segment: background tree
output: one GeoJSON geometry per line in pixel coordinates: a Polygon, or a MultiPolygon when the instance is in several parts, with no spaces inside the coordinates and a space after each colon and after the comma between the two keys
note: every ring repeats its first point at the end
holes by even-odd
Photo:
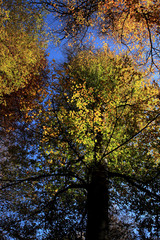
{"type": "Polygon", "coordinates": [[[92,32],[100,34],[100,36],[104,36],[108,39],[115,40],[116,43],[123,44],[134,59],[142,65],[146,64],[146,62],[150,62],[151,66],[156,66],[159,70],[159,39],[160,29],[159,31],[160,23],[159,19],[160,13],[160,4],[159,0],[138,0],[134,1],[126,0],[125,1],[119,0],[118,1],[106,0],[101,1],[97,0],[78,1],[72,0],[68,1],[37,1],[31,1],[38,4],[36,6],[42,5],[51,13],[55,21],[60,20],[60,25],[52,30],[57,33],[60,39],[69,38],[73,44],[78,41],[81,42],[87,34],[92,32]]]}
{"type": "Polygon", "coordinates": [[[40,92],[46,81],[46,69],[47,63],[45,53],[45,38],[44,25],[42,12],[35,7],[29,5],[27,1],[16,0],[6,1],[0,2],[0,12],[1,16],[0,25],[0,56],[1,54],[0,63],[0,108],[1,118],[0,116],[1,126],[10,122],[10,128],[12,123],[22,116],[22,113],[27,112],[27,110],[32,109],[37,97],[40,96],[40,92]]]}
{"type": "MultiPolygon", "coordinates": [[[[133,193],[139,198],[143,191],[147,195],[143,199],[146,205],[150,202],[146,211],[150,211],[150,216],[156,217],[159,197],[156,190],[158,186],[159,154],[158,144],[159,134],[159,110],[158,85],[143,77],[143,75],[127,56],[116,56],[105,49],[103,51],[94,52],[90,51],[83,51],[69,61],[65,63],[61,69],[57,71],[58,77],[50,86],[50,94],[34,119],[34,126],[37,125],[34,138],[39,146],[37,154],[37,160],[31,166],[25,166],[22,160],[22,166],[18,173],[12,172],[12,178],[4,175],[2,180],[3,184],[2,189],[12,188],[17,189],[15,206],[19,205],[19,210],[21,214],[20,223],[23,218],[23,213],[26,218],[26,226],[31,223],[32,230],[38,231],[40,228],[44,239],[73,239],[84,234],[87,239],[109,239],[114,236],[110,214],[114,206],[123,207],[132,203],[133,193]],[[23,194],[23,201],[17,197],[23,194]],[[155,201],[156,208],[150,208],[155,201]],[[35,229],[33,223],[37,224],[35,229]]],[[[157,232],[153,230],[154,224],[149,230],[155,240],[157,232]]],[[[136,217],[141,220],[140,215],[141,203],[136,217]]],[[[135,239],[132,232],[130,238],[135,239]]],[[[7,231],[6,221],[3,222],[7,231]]]]}
{"type": "MultiPolygon", "coordinates": [[[[29,112],[35,111],[38,105],[43,101],[42,96],[44,94],[46,85],[48,79],[47,75],[48,73],[46,55],[45,51],[46,47],[46,35],[44,27],[44,16],[43,12],[35,7],[28,4],[28,1],[15,0],[8,1],[0,1],[0,162],[1,166],[0,175],[10,178],[16,175],[18,177],[27,176],[26,168],[31,168],[36,158],[35,156],[36,152],[34,148],[35,144],[34,134],[29,130],[31,126],[28,116],[29,112]]],[[[33,232],[29,226],[22,230],[20,207],[21,206],[24,189],[21,189],[20,205],[15,205],[17,193],[18,192],[13,190],[9,191],[1,195],[1,218],[3,217],[2,225],[3,227],[0,238],[3,239],[9,239],[10,237],[22,239],[29,239],[30,233],[33,238],[33,232]],[[15,195],[15,199],[11,199],[11,192],[15,195]],[[10,222],[12,229],[8,226],[10,222]],[[7,230],[10,229],[10,233],[8,234],[7,230]]],[[[22,212],[24,211],[24,206],[22,212]]]]}

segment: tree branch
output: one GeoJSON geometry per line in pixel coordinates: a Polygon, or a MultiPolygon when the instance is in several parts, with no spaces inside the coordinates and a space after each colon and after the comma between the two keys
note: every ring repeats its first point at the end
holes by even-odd
{"type": "Polygon", "coordinates": [[[103,154],[102,158],[104,158],[108,155],[112,153],[128,143],[134,138],[142,132],[144,131],[142,130],[144,130],[154,121],[160,116],[160,113],[158,114],[151,120],[139,131],[132,136],[121,144],[107,153],[105,154],[103,154]]]}
{"type": "Polygon", "coordinates": [[[44,174],[36,176],[34,176],[22,179],[0,179],[1,182],[9,182],[11,183],[7,184],[6,185],[1,187],[1,190],[5,189],[9,187],[17,185],[22,183],[25,182],[31,181],[31,182],[40,180],[41,179],[51,177],[64,177],[62,176],[74,177],[76,178],[84,184],[86,184],[84,180],[75,174],[71,172],[67,172],[69,173],[60,173],[48,174],[44,174]]]}
{"type": "MultiPolygon", "coordinates": [[[[124,174],[122,174],[114,172],[108,172],[109,176],[112,177],[117,177],[122,178],[128,182],[130,184],[135,187],[144,192],[149,196],[154,197],[159,200],[160,200],[160,196],[159,195],[152,192],[144,187],[138,183],[136,182],[140,181],[124,174]]],[[[141,184],[146,184],[143,182],[141,182],[141,184]]]]}

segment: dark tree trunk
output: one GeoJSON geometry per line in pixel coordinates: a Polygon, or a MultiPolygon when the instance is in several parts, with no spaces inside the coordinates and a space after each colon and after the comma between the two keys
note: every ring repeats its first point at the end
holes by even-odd
{"type": "Polygon", "coordinates": [[[107,172],[105,166],[102,164],[98,164],[98,166],[92,166],[91,179],[91,180],[88,191],[88,207],[87,205],[88,211],[87,227],[86,238],[88,240],[108,240],[108,230],[109,226],[108,219],[108,181],[107,172]]]}

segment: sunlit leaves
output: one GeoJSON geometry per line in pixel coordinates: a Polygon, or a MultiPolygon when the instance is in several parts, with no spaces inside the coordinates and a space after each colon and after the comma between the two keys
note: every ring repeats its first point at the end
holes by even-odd
{"type": "MultiPolygon", "coordinates": [[[[145,128],[149,121],[158,114],[159,103],[158,94],[158,86],[151,83],[149,78],[144,78],[143,75],[133,63],[127,56],[116,56],[106,48],[101,51],[94,53],[90,51],[82,51],[70,62],[64,65],[63,71],[58,71],[59,77],[58,82],[53,87],[53,96],[55,107],[46,113],[46,120],[49,118],[49,122],[45,121],[42,143],[45,143],[48,156],[52,156],[54,160],[67,158],[75,152],[84,155],[84,161],[90,164],[93,160],[98,161],[107,161],[109,169],[113,171],[124,172],[131,175],[136,172],[137,176],[141,176],[142,172],[146,172],[144,161],[150,161],[153,165],[157,166],[157,158],[159,154],[156,146],[154,151],[151,143],[150,145],[151,138],[158,139],[152,130],[152,124],[145,129],[144,132],[136,136],[141,129],[145,128]],[[150,146],[153,154],[150,155],[150,146]],[[145,136],[146,133],[148,137],[148,142],[145,136]],[[117,147],[123,145],[121,147],[114,151],[117,147]],[[59,153],[54,149],[55,146],[59,153]],[[49,141],[49,147],[46,146],[49,141]],[[128,143],[128,139],[131,139],[128,143]]],[[[158,126],[154,124],[154,128],[159,132],[158,126]]]]}

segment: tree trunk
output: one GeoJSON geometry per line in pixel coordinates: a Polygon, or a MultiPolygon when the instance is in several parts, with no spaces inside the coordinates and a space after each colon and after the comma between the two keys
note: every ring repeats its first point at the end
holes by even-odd
{"type": "Polygon", "coordinates": [[[108,235],[108,230],[109,226],[108,219],[108,180],[106,168],[102,163],[100,164],[99,162],[98,166],[92,166],[91,180],[88,191],[88,204],[87,208],[88,208],[87,229],[86,236],[86,240],[109,240],[108,235]]]}

